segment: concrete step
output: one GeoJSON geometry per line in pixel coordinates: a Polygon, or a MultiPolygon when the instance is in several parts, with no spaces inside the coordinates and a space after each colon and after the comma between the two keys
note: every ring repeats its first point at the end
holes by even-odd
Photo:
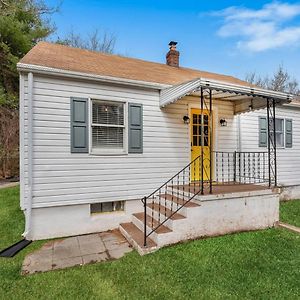
{"type": "MultiPolygon", "coordinates": [[[[134,224],[138,225],[139,229],[142,231],[145,229],[142,227],[139,227],[141,222],[143,227],[144,226],[144,214],[142,211],[141,213],[137,213],[133,214],[133,220],[138,219],[136,220],[141,221],[137,224],[133,221],[134,224]]],[[[147,226],[152,232],[152,229],[156,228],[160,223],[149,215],[146,216],[147,222],[147,226]]],[[[172,230],[166,226],[162,225],[154,232],[157,234],[162,234],[172,232],[172,230]]]]}
{"type": "Polygon", "coordinates": [[[177,212],[186,217],[188,216],[188,211],[193,208],[198,206],[200,205],[196,203],[191,201],[186,201],[190,199],[189,197],[185,199],[181,196],[178,197],[177,194],[173,194],[173,197],[171,193],[166,193],[156,196],[154,202],[163,206],[166,207],[172,211],[179,209],[181,209],[177,212]]]}
{"type": "MultiPolygon", "coordinates": [[[[173,214],[174,212],[174,208],[173,211],[170,209],[161,204],[160,206],[159,204],[154,202],[155,203],[148,203],[147,206],[148,208],[161,215],[161,217],[165,217],[169,218],[174,221],[175,220],[185,219],[185,216],[177,212],[178,213],[173,214]]],[[[157,218],[154,219],[158,220],[157,218]]]]}
{"type": "MultiPolygon", "coordinates": [[[[199,205],[199,204],[192,202],[187,202],[186,198],[183,197],[183,194],[181,198],[181,195],[173,195],[170,193],[164,193],[166,194],[161,194],[160,197],[166,200],[172,204],[174,205],[175,203],[175,207],[179,207],[183,205],[185,206],[183,207],[189,208],[194,207],[198,207],[199,205]]],[[[188,197],[187,197],[188,199],[190,198],[188,197]]]]}
{"type": "Polygon", "coordinates": [[[173,207],[173,210],[170,209],[161,204],[160,206],[157,202],[152,202],[147,204],[147,214],[155,219],[161,223],[165,220],[167,219],[167,220],[164,224],[164,225],[172,230],[174,225],[174,221],[186,219],[184,211],[180,210],[180,213],[176,213],[170,217],[173,212],[175,211],[175,207],[173,207]]]}
{"type": "MultiPolygon", "coordinates": [[[[151,232],[150,238],[159,246],[164,245],[164,241],[169,237],[167,236],[173,232],[171,229],[164,225],[159,226],[153,233],[152,229],[156,228],[160,223],[149,215],[147,215],[147,223],[146,230],[148,235],[151,232]]],[[[144,214],[142,211],[141,213],[137,213],[133,214],[132,223],[136,226],[143,232],[144,232],[144,214]]]]}
{"type": "MultiPolygon", "coordinates": [[[[183,190],[175,188],[173,190],[169,187],[168,186],[166,193],[172,195],[172,193],[178,197],[186,201],[193,197],[195,195],[194,191],[195,190],[191,188],[190,192],[189,190],[187,190],[183,191],[183,190]]],[[[198,203],[198,201],[196,201],[194,199],[189,202],[191,203],[198,203]]]]}
{"type": "Polygon", "coordinates": [[[119,227],[119,230],[132,246],[137,250],[140,255],[144,255],[155,251],[158,249],[158,245],[150,238],[148,236],[147,241],[147,245],[145,248],[144,243],[144,234],[137,226],[132,223],[121,223],[119,227]]]}

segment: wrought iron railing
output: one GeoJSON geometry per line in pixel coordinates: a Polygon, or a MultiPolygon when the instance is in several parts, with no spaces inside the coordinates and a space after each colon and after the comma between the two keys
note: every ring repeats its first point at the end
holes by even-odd
{"type": "Polygon", "coordinates": [[[214,170],[215,180],[217,184],[229,184],[233,183],[244,184],[250,184],[267,183],[269,179],[268,168],[268,152],[232,152],[214,151],[214,170]]]}
{"type": "Polygon", "coordinates": [[[235,152],[212,151],[209,160],[202,155],[200,155],[177,173],[152,193],[142,199],[144,206],[144,246],[147,246],[147,238],[174,216],[179,211],[191,201],[199,194],[212,193],[214,186],[224,184],[260,184],[268,182],[269,178],[268,167],[268,152],[235,152]]]}

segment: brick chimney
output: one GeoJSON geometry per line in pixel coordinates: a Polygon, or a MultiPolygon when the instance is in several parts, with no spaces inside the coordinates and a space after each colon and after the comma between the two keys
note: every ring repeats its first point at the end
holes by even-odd
{"type": "Polygon", "coordinates": [[[169,49],[170,49],[166,55],[166,64],[173,67],[179,67],[179,57],[180,53],[176,49],[177,42],[173,41],[172,40],[169,44],[169,49]]]}

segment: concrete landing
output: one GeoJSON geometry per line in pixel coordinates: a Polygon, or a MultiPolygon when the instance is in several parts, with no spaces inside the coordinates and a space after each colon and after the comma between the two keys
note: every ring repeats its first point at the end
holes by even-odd
{"type": "Polygon", "coordinates": [[[118,230],[116,230],[94,234],[84,235],[72,237],[60,240],[55,240],[48,242],[39,249],[26,256],[22,268],[22,273],[23,275],[60,269],[110,260],[112,260],[120,258],[132,250],[129,244],[118,230]]]}

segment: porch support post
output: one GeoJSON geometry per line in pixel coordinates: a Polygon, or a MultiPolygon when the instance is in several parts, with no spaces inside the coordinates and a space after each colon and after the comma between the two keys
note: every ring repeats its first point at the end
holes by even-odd
{"type": "Polygon", "coordinates": [[[210,180],[209,184],[210,194],[212,194],[212,178],[213,174],[212,169],[213,164],[212,161],[213,160],[212,155],[213,154],[212,151],[212,91],[210,88],[209,93],[209,145],[208,143],[209,147],[210,154],[209,152],[210,159],[209,157],[210,172],[209,176],[210,176],[209,180],[210,180]]]}
{"type": "Polygon", "coordinates": [[[277,184],[277,153],[276,132],[276,126],[275,122],[276,118],[276,101],[274,98],[272,102],[273,106],[273,128],[274,136],[273,152],[273,156],[274,174],[274,185],[276,188],[277,184]]]}
{"type": "Polygon", "coordinates": [[[268,142],[268,165],[269,183],[269,187],[271,187],[273,182],[275,187],[277,186],[277,167],[276,134],[276,122],[275,124],[276,116],[276,100],[274,99],[269,99],[268,97],[267,102],[267,120],[268,142]]]}
{"type": "Polygon", "coordinates": [[[267,134],[268,154],[268,167],[269,187],[271,187],[271,144],[271,140],[270,123],[270,100],[268,97],[267,102],[267,134]]]}
{"type": "Polygon", "coordinates": [[[201,193],[203,196],[204,192],[204,157],[204,153],[203,149],[204,143],[204,114],[203,116],[204,100],[203,89],[201,86],[201,193]]]}

